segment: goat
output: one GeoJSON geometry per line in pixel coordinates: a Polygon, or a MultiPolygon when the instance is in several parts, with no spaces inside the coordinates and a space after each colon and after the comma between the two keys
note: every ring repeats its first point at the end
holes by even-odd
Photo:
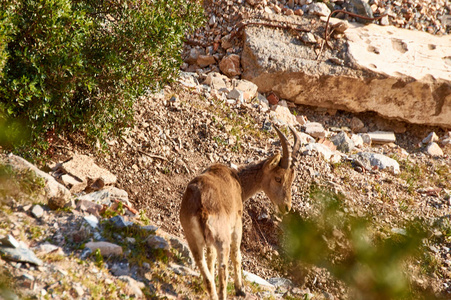
{"type": "Polygon", "coordinates": [[[294,128],[290,126],[290,130],[294,136],[294,145],[292,149],[288,147],[289,143],[286,137],[278,128],[274,127],[280,139],[283,151],[282,155],[278,152],[265,160],[233,169],[221,164],[212,165],[188,184],[182,200],[180,212],[180,221],[194,259],[201,273],[208,293],[211,299],[225,299],[228,276],[228,261],[230,251],[234,274],[234,281],[236,296],[245,296],[241,273],[241,258],[240,247],[242,235],[242,224],[243,202],[262,189],[272,202],[282,214],[291,210],[291,186],[296,174],[294,164],[300,145],[300,137],[294,128]],[[218,257],[219,290],[217,295],[215,287],[215,261],[218,257]],[[205,246],[207,250],[206,262],[204,256],[204,250],[205,246]]]}

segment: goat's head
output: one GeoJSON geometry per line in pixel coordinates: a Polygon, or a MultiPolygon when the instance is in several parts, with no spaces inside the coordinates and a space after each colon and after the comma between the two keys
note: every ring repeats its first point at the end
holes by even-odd
{"type": "Polygon", "coordinates": [[[298,134],[292,126],[289,126],[290,130],[294,136],[294,144],[293,148],[290,147],[289,142],[285,135],[276,127],[274,127],[280,139],[283,152],[281,156],[279,152],[266,160],[264,167],[264,173],[262,185],[264,191],[269,198],[282,214],[289,212],[291,209],[291,193],[292,183],[296,174],[296,168],[297,156],[300,146],[300,139],[298,134]]]}

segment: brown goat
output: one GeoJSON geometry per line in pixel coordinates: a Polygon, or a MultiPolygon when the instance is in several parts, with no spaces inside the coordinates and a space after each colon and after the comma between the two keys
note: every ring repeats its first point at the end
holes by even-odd
{"type": "Polygon", "coordinates": [[[183,197],[180,213],[180,219],[187,241],[196,263],[203,277],[207,291],[211,299],[218,299],[214,278],[216,257],[218,257],[219,289],[219,299],[225,300],[228,275],[228,262],[230,251],[234,274],[235,291],[237,296],[244,296],[241,272],[241,258],[240,247],[242,235],[242,224],[243,202],[262,189],[280,212],[285,213],[291,209],[291,188],[295,175],[295,168],[291,160],[295,159],[300,146],[300,139],[296,131],[290,126],[295,139],[293,149],[289,148],[289,142],[283,133],[275,127],[280,139],[283,150],[282,156],[278,153],[262,161],[235,169],[219,164],[214,164],[190,182],[183,197]],[[204,250],[205,246],[207,250],[207,259],[204,258],[204,250]]]}

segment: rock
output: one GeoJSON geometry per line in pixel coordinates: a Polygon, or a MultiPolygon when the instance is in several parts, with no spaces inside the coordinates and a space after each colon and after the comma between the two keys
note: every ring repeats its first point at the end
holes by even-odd
{"type": "Polygon", "coordinates": [[[32,216],[36,218],[40,218],[44,215],[44,211],[42,207],[39,205],[34,205],[31,211],[32,216]]]}
{"type": "Polygon", "coordinates": [[[310,143],[306,145],[305,150],[308,151],[312,151],[320,153],[326,161],[330,161],[331,158],[334,153],[332,151],[329,147],[323,144],[315,143],[310,143]]]}
{"type": "Polygon", "coordinates": [[[284,278],[271,278],[267,280],[269,283],[276,287],[281,287],[290,288],[294,286],[292,281],[288,279],[284,278]]]}
{"type": "Polygon", "coordinates": [[[118,279],[126,283],[127,284],[125,290],[126,294],[130,296],[133,296],[137,298],[143,298],[144,296],[143,292],[142,291],[145,287],[145,283],[136,280],[128,276],[119,276],[118,279]]]}
{"type": "Polygon", "coordinates": [[[352,134],[351,137],[351,141],[354,143],[354,147],[358,148],[362,148],[364,144],[362,137],[360,135],[352,134]]]}
{"type": "Polygon", "coordinates": [[[442,156],[444,155],[443,151],[437,143],[433,142],[431,142],[426,146],[425,151],[428,155],[433,156],[442,156]]]}
{"type": "Polygon", "coordinates": [[[310,122],[304,125],[305,129],[305,133],[306,133],[316,138],[323,138],[326,136],[326,132],[322,124],[320,123],[314,122],[310,122]]]}
{"type": "Polygon", "coordinates": [[[2,247],[19,248],[21,244],[11,235],[7,235],[7,236],[1,239],[0,238],[0,243],[2,247]]]}
{"type": "Polygon", "coordinates": [[[248,281],[259,285],[260,287],[271,290],[275,290],[275,288],[272,284],[260,277],[247,271],[243,270],[243,273],[244,279],[248,281]]]}
{"type": "Polygon", "coordinates": [[[302,34],[301,39],[304,43],[310,44],[314,44],[318,42],[317,41],[315,37],[311,32],[307,32],[307,33],[302,34]]]}
{"type": "MultiPolygon", "coordinates": [[[[350,0],[350,2],[353,6],[355,13],[364,16],[371,18],[373,18],[373,12],[370,6],[366,0],[350,0]]],[[[356,18],[358,22],[364,23],[368,23],[371,22],[371,21],[359,18],[356,18]]]]}
{"type": "Polygon", "coordinates": [[[48,206],[51,210],[55,210],[64,208],[65,207],[67,203],[65,199],[62,197],[51,197],[48,201],[48,206]]]}
{"type": "Polygon", "coordinates": [[[371,141],[371,137],[368,133],[364,133],[362,134],[358,134],[362,139],[364,144],[371,145],[372,139],[371,141]]]}
{"type": "Polygon", "coordinates": [[[444,146],[451,145],[451,132],[448,132],[442,139],[440,143],[444,146]]]}
{"type": "Polygon", "coordinates": [[[72,285],[71,290],[73,294],[77,297],[82,297],[84,294],[85,293],[83,288],[81,284],[77,282],[73,282],[72,285]]]}
{"type": "Polygon", "coordinates": [[[58,178],[59,182],[60,182],[66,186],[71,192],[72,193],[78,193],[84,191],[87,186],[87,182],[77,178],[69,174],[64,174],[59,177],[58,178]]]}
{"type": "Polygon", "coordinates": [[[312,15],[323,16],[330,16],[328,15],[332,12],[330,10],[325,3],[319,2],[315,2],[308,5],[308,13],[312,15]]]}
{"type": "Polygon", "coordinates": [[[194,47],[192,48],[191,48],[188,54],[185,58],[184,61],[189,64],[195,64],[197,61],[199,57],[200,53],[199,49],[194,47]]]}
{"type": "Polygon", "coordinates": [[[18,285],[23,288],[28,289],[33,289],[34,287],[35,277],[29,274],[27,274],[25,273],[20,276],[18,280],[18,285]]]}
{"type": "MultiPolygon", "coordinates": [[[[353,112],[373,111],[385,118],[401,120],[413,123],[446,127],[451,128],[451,106],[444,103],[451,103],[451,65],[449,61],[449,37],[445,35],[441,37],[422,32],[372,24],[364,26],[357,23],[349,23],[349,27],[346,31],[346,43],[340,51],[341,57],[348,57],[343,66],[328,63],[331,53],[325,51],[321,60],[315,60],[316,54],[310,45],[292,42],[292,36],[274,28],[249,26],[244,29],[244,43],[241,62],[243,70],[242,78],[252,81],[258,86],[261,93],[273,91],[281,98],[300,104],[344,109],[353,112]]],[[[275,21],[282,23],[291,21],[288,17],[274,16],[275,21]]],[[[308,26],[307,20],[300,20],[298,24],[308,26]]],[[[341,21],[331,17],[331,25],[341,21]]]]}
{"type": "Polygon", "coordinates": [[[127,275],[130,273],[130,268],[129,263],[125,263],[119,262],[121,263],[115,263],[111,268],[111,272],[112,272],[114,276],[118,276],[127,275]]]}
{"type": "Polygon", "coordinates": [[[233,82],[233,86],[238,90],[243,92],[243,99],[247,101],[252,99],[256,97],[258,93],[258,87],[253,83],[249,81],[245,80],[237,80],[233,82]]]}
{"type": "Polygon", "coordinates": [[[44,189],[47,197],[49,198],[54,197],[62,197],[67,200],[70,198],[71,194],[69,190],[64,186],[58,182],[50,175],[40,170],[36,167],[24,159],[18,156],[12,154],[8,154],[5,163],[16,169],[20,170],[24,169],[28,169],[34,172],[37,176],[41,178],[45,181],[45,185],[44,189]]]}
{"type": "Polygon", "coordinates": [[[199,65],[199,67],[203,68],[216,63],[216,61],[213,55],[199,55],[196,61],[197,65],[199,65]]]}
{"type": "Polygon", "coordinates": [[[276,123],[283,124],[291,125],[293,126],[297,124],[297,122],[296,117],[292,114],[288,108],[280,105],[276,105],[274,110],[270,112],[270,117],[272,121],[276,123]]]}
{"type": "Polygon", "coordinates": [[[355,117],[353,117],[351,121],[351,130],[356,133],[359,133],[365,126],[365,125],[359,118],[355,117]]]}
{"type": "Polygon", "coordinates": [[[371,142],[374,143],[394,143],[396,140],[395,134],[393,132],[381,131],[376,131],[374,132],[369,132],[368,134],[371,139],[371,142]]]}
{"type": "Polygon", "coordinates": [[[432,142],[437,142],[439,141],[439,137],[437,136],[435,132],[431,132],[427,137],[422,140],[423,145],[424,144],[428,144],[432,142]]]}
{"type": "Polygon", "coordinates": [[[36,256],[33,251],[30,250],[24,243],[20,242],[18,247],[8,247],[0,246],[0,254],[3,259],[12,261],[21,262],[31,263],[39,266],[43,265],[43,261],[36,257],[36,256]]]}
{"type": "Polygon", "coordinates": [[[128,227],[133,225],[134,223],[130,221],[126,221],[123,216],[119,215],[118,215],[109,219],[108,221],[113,224],[114,227],[121,229],[128,227]]]}
{"type": "Polygon", "coordinates": [[[194,259],[190,250],[187,244],[176,236],[168,235],[170,245],[173,249],[177,250],[186,261],[189,267],[193,267],[195,266],[194,259]]]}
{"type": "Polygon", "coordinates": [[[230,77],[236,76],[241,74],[240,63],[240,56],[235,54],[231,54],[229,55],[224,57],[219,64],[219,67],[222,72],[226,75],[230,77]]]}
{"type": "Polygon", "coordinates": [[[102,205],[94,203],[94,202],[87,200],[80,200],[76,203],[76,207],[75,208],[80,211],[85,211],[93,215],[98,216],[99,216],[100,213],[102,209],[102,205]]]}
{"type": "Polygon", "coordinates": [[[156,249],[169,250],[170,248],[169,243],[162,237],[155,235],[150,235],[146,240],[148,246],[154,249],[156,249]]]}
{"type": "Polygon", "coordinates": [[[128,194],[126,191],[119,189],[115,187],[105,187],[104,189],[87,194],[78,197],[79,200],[85,200],[93,202],[97,204],[104,204],[108,206],[112,204],[114,200],[118,200],[128,205],[128,206],[132,206],[128,198],[128,194]]]}
{"type": "Polygon", "coordinates": [[[232,99],[241,102],[245,101],[244,100],[243,96],[243,92],[238,90],[239,89],[234,88],[234,89],[230,91],[227,95],[228,100],[229,99],[232,99]]]}
{"type": "Polygon", "coordinates": [[[106,257],[111,255],[114,256],[118,256],[122,255],[123,251],[121,246],[108,242],[101,241],[99,242],[90,242],[86,244],[85,243],[85,248],[87,248],[94,253],[99,248],[101,255],[106,257]]]}
{"type": "Polygon", "coordinates": [[[339,151],[347,153],[352,151],[355,146],[354,142],[349,138],[345,132],[341,131],[341,132],[331,137],[330,139],[337,148],[339,151]]]}
{"type": "Polygon", "coordinates": [[[207,75],[207,76],[204,82],[204,83],[208,85],[213,89],[219,90],[222,89],[227,89],[232,87],[231,81],[228,77],[216,72],[212,72],[207,75]]]}
{"type": "Polygon", "coordinates": [[[55,172],[55,176],[58,176],[59,173],[65,174],[69,174],[75,178],[81,181],[86,182],[88,186],[95,190],[101,188],[105,185],[112,185],[116,183],[117,177],[113,174],[107,170],[98,166],[94,163],[94,159],[90,157],[85,155],[75,154],[74,156],[62,163],[59,167],[55,172]]]}
{"type": "Polygon", "coordinates": [[[400,172],[400,168],[399,163],[395,160],[384,155],[376,153],[366,152],[360,152],[352,156],[353,157],[358,159],[363,162],[368,164],[374,167],[374,166],[381,170],[386,169],[390,170],[391,172],[395,174],[399,174],[400,172]]]}
{"type": "Polygon", "coordinates": [[[92,215],[88,215],[83,217],[86,222],[93,228],[97,228],[97,227],[99,223],[99,221],[96,216],[92,215]]]}
{"type": "Polygon", "coordinates": [[[273,93],[271,93],[266,97],[269,103],[269,104],[273,105],[277,105],[279,101],[279,97],[273,93]]]}
{"type": "Polygon", "coordinates": [[[170,262],[169,267],[175,274],[180,275],[186,276],[187,275],[191,276],[195,276],[197,277],[201,275],[198,273],[197,273],[191,269],[184,266],[173,263],[171,263],[170,262]]]}
{"type": "Polygon", "coordinates": [[[37,251],[38,255],[41,254],[48,254],[54,252],[59,252],[63,253],[62,249],[61,248],[57,246],[46,242],[47,243],[41,244],[34,249],[37,251]]]}

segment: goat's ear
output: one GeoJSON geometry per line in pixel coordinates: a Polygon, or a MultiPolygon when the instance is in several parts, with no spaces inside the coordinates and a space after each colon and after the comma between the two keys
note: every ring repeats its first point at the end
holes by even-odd
{"type": "Polygon", "coordinates": [[[269,158],[266,162],[264,166],[265,169],[270,170],[274,169],[274,168],[279,166],[279,163],[282,157],[280,154],[281,153],[276,153],[276,154],[269,158]]]}

